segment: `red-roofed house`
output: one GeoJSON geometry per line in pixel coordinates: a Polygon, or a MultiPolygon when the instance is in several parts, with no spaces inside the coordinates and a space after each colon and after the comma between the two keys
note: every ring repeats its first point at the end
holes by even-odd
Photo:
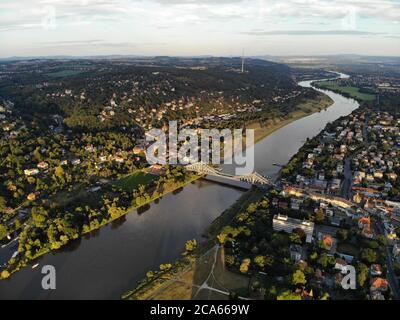
{"type": "Polygon", "coordinates": [[[375,278],[374,277],[371,281],[371,284],[370,291],[379,291],[384,292],[382,291],[387,291],[389,285],[387,280],[379,277],[375,278]]]}

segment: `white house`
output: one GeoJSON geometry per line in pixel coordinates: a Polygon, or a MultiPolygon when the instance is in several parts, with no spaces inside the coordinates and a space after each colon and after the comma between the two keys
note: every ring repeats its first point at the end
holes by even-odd
{"type": "Polygon", "coordinates": [[[273,217],[273,229],[276,231],[283,231],[288,233],[292,233],[294,229],[301,229],[305,232],[306,236],[306,241],[307,243],[311,243],[314,230],[314,222],[306,221],[302,221],[297,219],[291,218],[285,215],[278,214],[273,217]]]}

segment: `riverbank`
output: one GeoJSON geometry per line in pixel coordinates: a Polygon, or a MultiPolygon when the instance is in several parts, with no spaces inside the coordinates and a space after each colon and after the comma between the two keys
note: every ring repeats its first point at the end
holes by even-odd
{"type": "Polygon", "coordinates": [[[150,197],[145,198],[145,201],[141,201],[139,205],[135,205],[131,206],[125,210],[121,211],[121,215],[113,216],[106,220],[102,220],[99,225],[88,230],[82,230],[79,236],[69,240],[61,245],[57,249],[53,248],[48,244],[42,248],[30,259],[25,257],[15,263],[11,268],[7,268],[3,270],[0,274],[0,279],[7,279],[13,274],[25,267],[30,263],[34,261],[48,253],[56,251],[61,248],[65,247],[73,241],[77,240],[88,234],[100,229],[106,225],[113,222],[127,214],[144,207],[170,193],[172,193],[201,178],[199,175],[187,174],[184,181],[180,182],[168,182],[162,190],[162,192],[153,192],[150,197]]]}
{"type": "Polygon", "coordinates": [[[289,124],[302,118],[321,111],[331,106],[334,101],[328,96],[322,93],[320,93],[316,99],[312,100],[308,100],[302,103],[297,106],[296,110],[288,114],[286,118],[282,118],[274,119],[272,123],[268,123],[263,125],[258,122],[253,122],[246,127],[249,129],[254,129],[255,137],[255,143],[265,138],[269,135],[281,128],[289,124]]]}

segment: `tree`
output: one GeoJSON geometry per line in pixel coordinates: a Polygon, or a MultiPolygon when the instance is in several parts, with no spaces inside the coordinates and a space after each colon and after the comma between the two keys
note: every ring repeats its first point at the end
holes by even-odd
{"type": "Polygon", "coordinates": [[[368,248],[361,250],[361,260],[369,264],[376,262],[377,258],[377,252],[372,249],[368,248]]]}
{"type": "Polygon", "coordinates": [[[10,275],[9,271],[5,270],[3,270],[0,275],[0,276],[2,279],[6,279],[10,277],[10,275]]]}
{"type": "Polygon", "coordinates": [[[330,297],[329,293],[325,292],[327,293],[325,293],[321,296],[319,300],[328,300],[330,297]]]}
{"type": "Polygon", "coordinates": [[[336,234],[339,240],[342,241],[346,241],[348,237],[348,231],[344,229],[339,229],[341,230],[338,230],[336,234]]]}
{"type": "Polygon", "coordinates": [[[159,267],[160,270],[163,271],[167,271],[171,269],[172,267],[172,265],[168,263],[166,264],[161,264],[159,267]]]}
{"type": "Polygon", "coordinates": [[[8,235],[8,231],[6,226],[2,224],[0,224],[0,239],[2,239],[6,237],[8,235]]]}
{"type": "Polygon", "coordinates": [[[301,270],[296,270],[292,275],[292,281],[291,279],[292,284],[297,285],[301,284],[304,285],[308,282],[307,281],[304,274],[301,270]]]}
{"type": "Polygon", "coordinates": [[[296,294],[289,290],[283,292],[279,295],[277,296],[277,300],[301,300],[301,299],[300,295],[296,294]]]}
{"type": "Polygon", "coordinates": [[[273,263],[273,259],[272,257],[259,255],[255,257],[254,262],[256,265],[263,269],[264,267],[268,265],[271,266],[273,263]]]}
{"type": "Polygon", "coordinates": [[[7,205],[7,201],[6,200],[4,197],[0,196],[0,212],[2,212],[6,209],[7,205]]]}
{"type": "Polygon", "coordinates": [[[221,245],[224,245],[226,241],[227,237],[228,236],[224,233],[219,233],[221,234],[217,235],[217,238],[221,245]]]}
{"type": "Polygon", "coordinates": [[[369,271],[367,266],[365,264],[361,263],[360,262],[357,266],[357,281],[359,286],[362,287],[363,287],[367,279],[369,271]]]}
{"type": "Polygon", "coordinates": [[[64,182],[64,170],[62,166],[57,166],[55,169],[54,175],[60,182],[64,182]]]}
{"type": "Polygon", "coordinates": [[[257,204],[255,203],[253,203],[249,205],[246,211],[249,213],[254,213],[257,209],[257,204]]]}
{"type": "Polygon", "coordinates": [[[287,247],[289,242],[289,237],[285,234],[278,233],[274,233],[272,237],[271,243],[272,247],[276,248],[280,248],[287,247]]]}
{"type": "Polygon", "coordinates": [[[247,273],[251,262],[252,261],[248,258],[245,259],[244,258],[240,266],[240,272],[245,273],[247,273]]]}
{"type": "Polygon", "coordinates": [[[234,265],[235,261],[235,257],[231,255],[225,255],[225,262],[230,266],[234,265]]]}
{"type": "Polygon", "coordinates": [[[324,268],[326,268],[328,264],[328,257],[324,252],[323,255],[322,253],[318,259],[318,264],[319,264],[324,268]]]}
{"type": "Polygon", "coordinates": [[[325,216],[324,212],[322,208],[320,208],[316,214],[315,217],[316,222],[322,223],[323,221],[324,223],[325,217],[325,216]]]}
{"type": "Polygon", "coordinates": [[[300,235],[296,232],[292,232],[289,236],[291,242],[297,244],[302,244],[302,240],[300,235]]]}
{"type": "Polygon", "coordinates": [[[185,244],[186,252],[191,252],[197,247],[197,243],[196,239],[192,239],[194,240],[188,240],[185,244]]]}
{"type": "Polygon", "coordinates": [[[109,214],[112,219],[115,219],[123,215],[124,214],[124,210],[123,209],[118,207],[115,202],[108,208],[108,212],[109,214]]]}
{"type": "Polygon", "coordinates": [[[33,207],[31,212],[33,221],[35,226],[39,228],[44,228],[46,224],[46,220],[48,216],[48,214],[46,210],[42,207],[33,207]]]}

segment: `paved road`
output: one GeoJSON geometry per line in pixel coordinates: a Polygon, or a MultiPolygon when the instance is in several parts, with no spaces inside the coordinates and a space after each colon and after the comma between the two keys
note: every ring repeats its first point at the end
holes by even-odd
{"type": "MultiPolygon", "coordinates": [[[[341,197],[345,198],[346,199],[351,200],[351,190],[353,178],[353,174],[351,168],[352,156],[349,156],[345,158],[344,163],[343,176],[344,174],[344,180],[342,184],[341,191],[341,197]]],[[[368,147],[369,143],[368,136],[368,118],[366,118],[364,123],[362,132],[364,141],[365,147],[368,147]]]]}
{"type": "MultiPolygon", "coordinates": [[[[387,279],[389,282],[390,287],[395,298],[395,299],[400,300],[400,293],[399,282],[396,276],[394,271],[394,267],[392,257],[392,252],[391,247],[387,245],[385,248],[386,249],[387,259],[387,279]]],[[[375,225],[377,230],[379,231],[379,234],[384,234],[382,223],[383,222],[377,222],[375,225]]]]}
{"type": "Polygon", "coordinates": [[[344,176],[344,180],[342,184],[341,191],[341,196],[346,199],[351,199],[351,193],[352,181],[353,177],[352,175],[351,164],[352,158],[350,157],[346,157],[344,163],[344,170],[343,172],[344,176]]]}
{"type": "Polygon", "coordinates": [[[363,128],[362,133],[363,133],[363,137],[365,144],[369,145],[368,132],[368,128],[367,130],[368,126],[369,119],[370,118],[366,117],[363,128]]]}
{"type": "Polygon", "coordinates": [[[386,251],[388,259],[387,262],[387,277],[388,279],[395,299],[400,300],[400,293],[399,282],[394,272],[394,267],[392,257],[392,251],[391,251],[389,246],[386,246],[386,251]]]}

